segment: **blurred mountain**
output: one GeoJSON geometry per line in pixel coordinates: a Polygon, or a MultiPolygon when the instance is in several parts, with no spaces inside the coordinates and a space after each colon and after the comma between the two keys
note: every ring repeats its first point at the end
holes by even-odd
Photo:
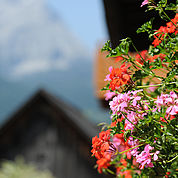
{"type": "Polygon", "coordinates": [[[48,7],[45,0],[27,0],[0,0],[0,48],[1,74],[6,75],[8,74],[11,77],[19,77],[22,75],[30,74],[36,72],[40,72],[49,70],[53,69],[66,70],[71,66],[70,63],[75,60],[79,58],[83,58],[88,59],[88,54],[86,49],[77,37],[74,36],[65,25],[61,19],[48,7]]]}
{"type": "Polygon", "coordinates": [[[51,8],[46,5],[46,0],[1,0],[0,3],[0,83],[0,121],[2,121],[11,114],[37,90],[37,89],[42,88],[46,89],[55,95],[63,98],[67,101],[76,106],[94,122],[99,122],[106,116],[106,112],[101,109],[93,94],[92,75],[92,57],[87,51],[87,49],[73,33],[66,27],[61,18],[59,18],[51,8]]]}

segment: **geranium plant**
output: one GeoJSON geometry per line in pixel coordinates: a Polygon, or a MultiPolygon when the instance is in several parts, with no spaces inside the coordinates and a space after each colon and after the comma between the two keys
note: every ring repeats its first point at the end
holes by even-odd
{"type": "Polygon", "coordinates": [[[107,57],[115,58],[116,61],[122,63],[121,67],[115,68],[111,66],[105,79],[108,84],[101,90],[107,90],[106,97],[109,102],[111,117],[111,125],[104,124],[99,136],[95,136],[92,140],[92,156],[95,156],[97,160],[96,165],[99,173],[110,173],[114,176],[121,177],[177,177],[177,171],[178,145],[177,141],[178,133],[178,127],[177,123],[178,117],[178,73],[177,54],[178,43],[177,28],[178,24],[177,3],[169,3],[165,0],[156,1],[152,0],[145,0],[140,6],[148,6],[148,10],[156,10],[162,19],[166,20],[166,25],[154,30],[153,27],[154,20],[152,19],[141,26],[136,33],[147,32],[148,36],[152,43],[148,51],[146,50],[139,52],[130,38],[123,39],[119,45],[113,50],[109,40],[102,49],[102,51],[108,51],[107,57]],[[133,46],[137,54],[133,56],[129,51],[129,46],[133,46]],[[166,11],[171,11],[176,14],[173,19],[167,15],[166,11]]]}

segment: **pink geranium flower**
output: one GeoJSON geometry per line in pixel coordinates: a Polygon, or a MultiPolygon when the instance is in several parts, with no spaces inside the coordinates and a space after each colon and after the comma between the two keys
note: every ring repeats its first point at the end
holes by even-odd
{"type": "Polygon", "coordinates": [[[156,151],[153,156],[153,159],[155,162],[158,158],[157,154],[161,153],[159,152],[161,151],[156,151]]]}
{"type": "MultiPolygon", "coordinates": [[[[146,166],[147,167],[153,167],[153,162],[152,164],[151,159],[152,159],[150,151],[154,149],[154,147],[152,147],[148,144],[147,144],[144,149],[144,151],[143,151],[138,155],[136,157],[136,162],[140,163],[140,169],[142,169],[146,166]]],[[[158,153],[158,151],[155,156],[155,160],[156,158],[156,157],[158,153]]]]}
{"type": "Polygon", "coordinates": [[[144,0],[141,5],[141,7],[149,3],[149,0],[144,0]]]}
{"type": "Polygon", "coordinates": [[[161,109],[161,107],[167,107],[166,112],[166,113],[169,117],[169,115],[174,115],[178,114],[178,97],[176,93],[172,92],[169,93],[171,94],[161,94],[161,96],[158,96],[156,102],[155,100],[156,105],[155,112],[156,110],[160,111],[161,109]]]}
{"type": "MultiPolygon", "coordinates": [[[[107,77],[103,80],[106,81],[111,81],[110,76],[110,74],[109,74],[105,76],[107,77]]],[[[111,65],[109,68],[109,72],[111,73],[111,72],[113,68],[111,65]]]]}
{"type": "Polygon", "coordinates": [[[113,99],[111,98],[117,94],[114,92],[112,92],[108,90],[105,94],[104,97],[105,95],[105,100],[107,101],[111,99],[113,99]]]}

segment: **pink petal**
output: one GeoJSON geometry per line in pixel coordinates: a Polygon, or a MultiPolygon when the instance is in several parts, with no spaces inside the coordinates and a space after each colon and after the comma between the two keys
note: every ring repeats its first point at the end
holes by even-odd
{"type": "Polygon", "coordinates": [[[149,3],[149,0],[144,0],[141,5],[141,7],[149,3]]]}
{"type": "Polygon", "coordinates": [[[110,74],[113,68],[111,65],[109,68],[109,69],[110,74]]]}

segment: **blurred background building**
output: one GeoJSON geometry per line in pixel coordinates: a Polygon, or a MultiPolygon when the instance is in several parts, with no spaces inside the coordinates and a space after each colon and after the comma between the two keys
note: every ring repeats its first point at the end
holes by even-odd
{"type": "Polygon", "coordinates": [[[29,97],[39,88],[44,88],[49,91],[62,98],[79,108],[82,112],[94,122],[97,123],[107,118],[106,114],[100,107],[94,95],[92,78],[93,63],[94,53],[98,42],[97,34],[101,39],[105,36],[100,34],[103,28],[101,24],[102,20],[102,15],[97,12],[102,9],[102,4],[93,0],[89,3],[85,3],[81,1],[77,3],[70,0],[64,2],[55,0],[50,1],[48,0],[14,0],[2,0],[0,3],[0,62],[0,123],[19,108],[23,103],[29,97]]]}
{"type": "Polygon", "coordinates": [[[97,129],[76,109],[53,96],[43,90],[40,90],[10,118],[9,118],[7,123],[1,127],[0,134],[0,160],[15,160],[20,155],[28,163],[35,165],[40,170],[49,170],[57,178],[69,178],[71,177],[76,178],[109,177],[97,173],[94,168],[95,162],[95,158],[91,159],[91,137],[94,137],[97,133],[97,129]]]}
{"type": "Polygon", "coordinates": [[[89,2],[84,2],[80,0],[76,2],[70,0],[66,1],[50,0],[2,0],[0,3],[0,138],[0,159],[2,163],[5,160],[14,160],[17,156],[21,155],[26,163],[31,163],[41,170],[48,169],[56,178],[85,177],[101,177],[94,168],[95,160],[91,156],[91,138],[97,134],[96,124],[104,120],[109,120],[108,111],[101,108],[99,103],[94,94],[93,79],[93,62],[97,45],[101,40],[105,41],[104,19],[102,20],[103,7],[101,2],[93,0],[89,2]]]}

